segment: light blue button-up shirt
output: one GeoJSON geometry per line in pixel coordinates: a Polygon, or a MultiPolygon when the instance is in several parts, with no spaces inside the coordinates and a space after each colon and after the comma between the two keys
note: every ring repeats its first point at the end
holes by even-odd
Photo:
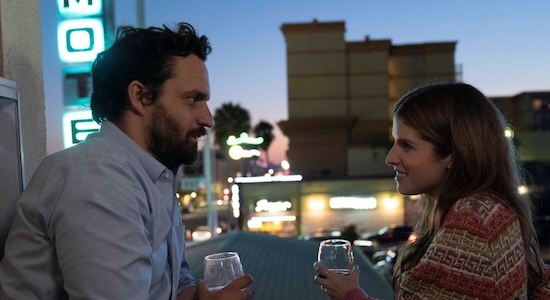
{"type": "Polygon", "coordinates": [[[177,293],[194,285],[185,256],[185,237],[175,197],[176,187],[174,170],[169,170],[135,143],[112,123],[104,122],[99,132],[90,136],[85,142],[46,157],[41,163],[17,203],[15,218],[6,243],[5,255],[0,264],[0,299],[103,299],[176,299],[177,293]]]}

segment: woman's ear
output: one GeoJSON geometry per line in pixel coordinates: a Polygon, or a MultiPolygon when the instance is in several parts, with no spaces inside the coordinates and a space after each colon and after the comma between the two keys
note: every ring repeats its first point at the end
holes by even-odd
{"type": "Polygon", "coordinates": [[[450,169],[452,166],[452,155],[449,155],[447,163],[447,169],[450,169]]]}
{"type": "Polygon", "coordinates": [[[127,91],[129,100],[129,104],[134,111],[142,116],[145,112],[145,108],[150,102],[146,95],[147,90],[145,86],[141,82],[137,80],[133,80],[128,86],[127,91]]]}

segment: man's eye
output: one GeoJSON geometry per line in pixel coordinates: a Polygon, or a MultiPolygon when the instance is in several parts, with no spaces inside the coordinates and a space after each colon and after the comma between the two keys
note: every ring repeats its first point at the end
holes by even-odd
{"type": "Polygon", "coordinates": [[[191,102],[192,103],[197,102],[197,97],[191,96],[187,97],[186,96],[185,101],[191,102]]]}

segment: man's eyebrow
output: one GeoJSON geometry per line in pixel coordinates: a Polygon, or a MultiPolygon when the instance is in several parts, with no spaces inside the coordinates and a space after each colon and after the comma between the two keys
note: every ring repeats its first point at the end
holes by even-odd
{"type": "Polygon", "coordinates": [[[191,90],[183,92],[183,95],[186,97],[193,96],[198,97],[202,99],[209,99],[210,95],[209,94],[204,92],[197,89],[192,89],[194,90],[191,90]]]}

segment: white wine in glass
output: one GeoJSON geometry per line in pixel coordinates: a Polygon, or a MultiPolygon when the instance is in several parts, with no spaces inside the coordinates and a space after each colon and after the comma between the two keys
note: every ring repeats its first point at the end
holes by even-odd
{"type": "Polygon", "coordinates": [[[328,239],[330,240],[325,240],[320,243],[318,253],[318,263],[329,271],[347,275],[351,272],[354,262],[354,258],[353,253],[350,242],[346,240],[340,239],[328,239]]]}
{"type": "Polygon", "coordinates": [[[217,253],[206,256],[204,262],[204,281],[210,291],[213,292],[220,290],[233,280],[244,275],[244,273],[240,258],[236,252],[224,252],[222,253],[217,253]]]}

